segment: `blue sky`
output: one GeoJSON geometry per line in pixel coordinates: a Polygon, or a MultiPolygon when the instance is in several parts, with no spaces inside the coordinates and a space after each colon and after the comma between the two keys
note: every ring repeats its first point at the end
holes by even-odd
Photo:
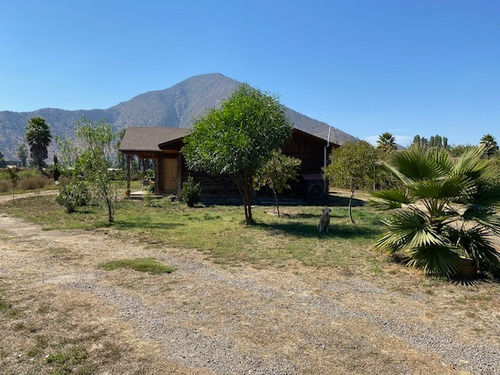
{"type": "Polygon", "coordinates": [[[308,116],[328,123],[362,139],[371,139],[386,131],[395,134],[399,143],[405,145],[417,134],[428,137],[435,134],[447,136],[451,144],[477,144],[482,135],[490,132],[500,142],[500,1],[472,0],[435,0],[255,1],[106,1],[50,1],[0,0],[0,110],[27,111],[48,107],[71,109],[107,108],[147,91],[165,89],[193,75],[217,72],[279,95],[282,103],[308,116]]]}

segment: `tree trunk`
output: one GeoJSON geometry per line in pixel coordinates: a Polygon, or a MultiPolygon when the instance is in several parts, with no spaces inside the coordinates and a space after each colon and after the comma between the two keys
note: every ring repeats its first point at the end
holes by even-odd
{"type": "Polygon", "coordinates": [[[351,196],[350,196],[348,208],[349,212],[349,216],[351,224],[354,224],[355,222],[352,216],[352,201],[354,194],[354,190],[351,190],[351,196]]]}
{"type": "Polygon", "coordinates": [[[278,217],[280,217],[279,207],[278,203],[278,199],[276,191],[273,188],[273,191],[275,199],[275,206],[277,213],[278,217]]]}
{"type": "Polygon", "coordinates": [[[107,203],[108,209],[108,222],[111,223],[114,221],[112,209],[110,202],[107,203]]]}

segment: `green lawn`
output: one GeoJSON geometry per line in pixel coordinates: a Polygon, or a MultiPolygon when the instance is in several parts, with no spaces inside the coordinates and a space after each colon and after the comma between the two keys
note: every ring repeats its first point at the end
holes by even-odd
{"type": "Polygon", "coordinates": [[[273,207],[254,206],[255,226],[244,226],[243,206],[214,206],[190,208],[180,203],[171,203],[166,199],[154,200],[151,207],[146,207],[142,201],[126,200],[118,202],[114,224],[108,225],[105,210],[98,207],[79,208],[76,213],[68,214],[54,202],[54,197],[39,196],[17,200],[15,204],[10,203],[2,205],[2,211],[42,225],[44,229],[90,229],[109,228],[110,234],[153,246],[162,247],[168,246],[201,250],[215,261],[226,264],[248,263],[281,265],[290,264],[297,261],[308,266],[330,266],[353,270],[358,269],[377,273],[381,272],[380,265],[384,257],[373,251],[372,245],[375,238],[382,230],[381,224],[382,214],[367,207],[355,207],[354,212],[356,225],[349,224],[346,207],[332,207],[330,233],[318,234],[317,227],[322,207],[314,206],[286,206],[281,208],[285,215],[279,218],[271,214],[273,207]]]}

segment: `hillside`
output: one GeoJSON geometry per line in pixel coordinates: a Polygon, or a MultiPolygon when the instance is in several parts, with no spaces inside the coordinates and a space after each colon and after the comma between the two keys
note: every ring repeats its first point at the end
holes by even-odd
{"type": "MultiPolygon", "coordinates": [[[[51,129],[53,135],[68,137],[74,137],[74,124],[81,116],[85,116],[88,120],[94,120],[104,119],[119,129],[130,126],[158,126],[187,128],[192,125],[193,119],[203,114],[206,110],[217,106],[233,92],[241,83],[221,74],[205,74],[192,77],[164,90],[147,92],[107,109],[83,110],[71,111],[60,109],[45,108],[30,112],[22,112],[0,111],[0,151],[9,159],[17,159],[16,155],[18,146],[24,139],[25,126],[30,118],[37,116],[45,118],[51,129]]],[[[285,107],[286,113],[294,125],[298,128],[323,137],[328,133],[329,125],[323,122],[318,121],[285,107]]],[[[342,144],[346,141],[356,139],[351,135],[332,127],[331,136],[332,141],[342,144]]]]}

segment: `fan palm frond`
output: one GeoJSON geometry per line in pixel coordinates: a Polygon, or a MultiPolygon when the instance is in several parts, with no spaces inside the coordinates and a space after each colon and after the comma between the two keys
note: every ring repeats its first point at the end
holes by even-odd
{"type": "Polygon", "coordinates": [[[371,201],[371,204],[377,207],[382,209],[387,208],[385,209],[401,208],[403,204],[409,204],[413,202],[408,195],[406,190],[396,189],[391,190],[381,190],[370,193],[374,198],[378,198],[378,200],[371,201]]]}
{"type": "Polygon", "coordinates": [[[498,253],[492,245],[491,237],[489,231],[485,228],[478,226],[468,229],[459,229],[449,228],[448,235],[450,239],[456,243],[457,247],[461,249],[482,269],[488,270],[496,273],[500,273],[500,258],[498,253]]]}
{"type": "Polygon", "coordinates": [[[413,249],[410,253],[410,258],[407,264],[412,267],[424,270],[424,272],[429,273],[447,276],[450,277],[456,274],[458,270],[459,255],[448,247],[443,247],[427,246],[425,247],[420,247],[413,249]]]}
{"type": "Polygon", "coordinates": [[[417,181],[422,179],[435,178],[440,177],[440,172],[435,163],[425,152],[423,149],[417,148],[412,148],[392,155],[391,161],[398,173],[413,181],[417,181]]]}
{"type": "Polygon", "coordinates": [[[388,208],[398,207],[402,209],[383,222],[388,229],[377,241],[375,247],[388,252],[403,252],[409,259],[408,265],[420,268],[428,272],[450,276],[456,273],[460,250],[474,261],[480,269],[500,272],[499,253],[492,245],[489,238],[494,234],[500,235],[500,218],[495,210],[499,207],[500,197],[500,187],[497,179],[490,177],[491,160],[484,159],[482,150],[475,148],[468,151],[460,158],[451,159],[445,150],[434,150],[426,151],[417,147],[392,155],[392,164],[385,168],[402,181],[402,187],[397,190],[375,192],[373,196],[383,201],[388,208]]]}

